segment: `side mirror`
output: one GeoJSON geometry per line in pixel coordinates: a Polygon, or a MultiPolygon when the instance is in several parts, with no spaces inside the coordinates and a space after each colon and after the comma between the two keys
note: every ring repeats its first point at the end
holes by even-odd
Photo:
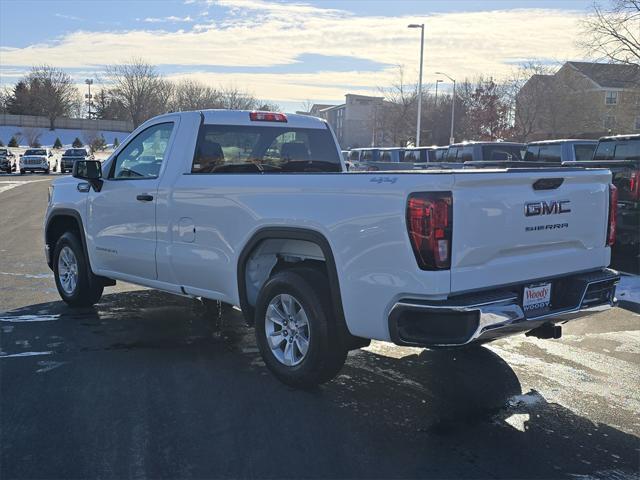
{"type": "Polygon", "coordinates": [[[100,192],[103,184],[102,175],[101,162],[93,160],[78,160],[73,163],[72,176],[75,178],[85,180],[93,187],[96,192],[100,192]]]}

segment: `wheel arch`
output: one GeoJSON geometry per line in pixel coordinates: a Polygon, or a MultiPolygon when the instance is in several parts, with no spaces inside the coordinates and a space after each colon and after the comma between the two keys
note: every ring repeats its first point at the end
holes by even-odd
{"type": "Polygon", "coordinates": [[[245,245],[238,258],[237,275],[239,302],[245,319],[248,323],[253,324],[255,310],[248,297],[247,281],[246,277],[247,265],[253,254],[260,246],[264,242],[268,240],[297,240],[314,244],[318,247],[322,253],[329,284],[332,305],[341,336],[341,340],[350,348],[357,348],[368,345],[370,340],[352,336],[347,328],[341,296],[340,284],[334,255],[329,242],[323,234],[315,230],[296,227],[265,227],[255,232],[251,238],[245,245]]]}
{"type": "Polygon", "coordinates": [[[47,259],[49,268],[53,270],[52,257],[56,242],[65,232],[72,231],[78,235],[83,248],[83,252],[87,261],[89,259],[84,229],[82,219],[80,215],[76,210],[64,208],[57,208],[52,211],[48,217],[45,229],[45,242],[50,254],[47,259]]]}

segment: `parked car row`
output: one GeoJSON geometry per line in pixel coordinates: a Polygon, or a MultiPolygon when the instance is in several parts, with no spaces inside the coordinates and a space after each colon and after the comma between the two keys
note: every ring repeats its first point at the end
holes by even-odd
{"type": "Polygon", "coordinates": [[[348,168],[353,171],[414,170],[419,169],[505,166],[506,163],[513,162],[528,167],[544,167],[550,164],[561,166],[578,166],[592,168],[607,168],[612,171],[613,183],[617,189],[619,216],[617,238],[619,244],[636,246],[640,245],[640,134],[603,137],[599,140],[565,139],[530,142],[526,144],[510,142],[465,142],[453,144],[447,147],[395,148],[358,148],[346,152],[349,162],[348,168]]]}
{"type": "Polygon", "coordinates": [[[43,147],[35,148],[30,148],[16,158],[16,154],[8,148],[4,147],[0,149],[0,172],[11,174],[19,171],[20,175],[32,172],[42,172],[46,174],[58,171],[62,173],[71,172],[76,161],[93,158],[85,148],[73,148],[65,150],[60,159],[55,155],[51,149],[43,147]]]}

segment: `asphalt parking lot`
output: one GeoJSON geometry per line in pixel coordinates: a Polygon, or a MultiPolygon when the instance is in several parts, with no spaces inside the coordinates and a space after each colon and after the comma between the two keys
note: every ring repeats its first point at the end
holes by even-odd
{"type": "Polygon", "coordinates": [[[224,477],[279,478],[527,478],[624,479],[640,477],[640,315],[621,308],[565,326],[562,340],[541,340],[518,336],[466,351],[436,351],[397,347],[379,342],[351,354],[339,378],[309,393],[284,387],[269,374],[259,357],[251,329],[245,327],[237,311],[226,315],[221,332],[215,330],[215,315],[198,302],[122,283],[108,289],[96,309],[71,310],[60,301],[43,255],[42,222],[50,176],[0,176],[0,478],[201,478],[224,477]]]}

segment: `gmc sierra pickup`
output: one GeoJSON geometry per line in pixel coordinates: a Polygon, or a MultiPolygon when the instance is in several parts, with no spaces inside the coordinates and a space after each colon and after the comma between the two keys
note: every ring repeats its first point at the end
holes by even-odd
{"type": "Polygon", "coordinates": [[[255,325],[257,344],[267,366],[282,382],[303,388],[330,380],[339,372],[349,351],[376,339],[414,346],[460,347],[524,331],[543,338],[557,337],[561,328],[555,324],[612,307],[618,273],[608,269],[611,242],[615,234],[615,191],[609,170],[577,168],[517,169],[499,168],[347,173],[337,141],[326,121],[308,116],[263,112],[208,110],[167,114],[151,119],[135,130],[104,163],[88,160],[75,162],[73,176],[55,180],[51,186],[44,228],[46,256],[62,299],[73,307],[98,303],[104,286],[122,280],[182,295],[220,301],[240,307],[247,321],[255,325]]]}

